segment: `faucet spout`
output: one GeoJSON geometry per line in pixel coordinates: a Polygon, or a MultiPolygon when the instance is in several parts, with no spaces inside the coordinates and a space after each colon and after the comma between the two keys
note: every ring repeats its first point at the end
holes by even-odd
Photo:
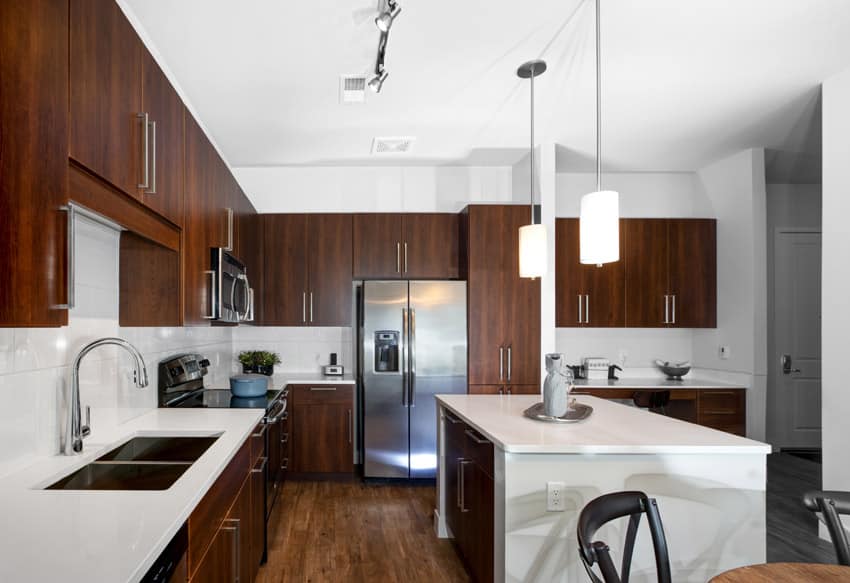
{"type": "Polygon", "coordinates": [[[70,395],[68,406],[68,420],[63,451],[65,455],[75,455],[81,453],[83,448],[83,440],[90,432],[90,425],[89,416],[87,411],[86,425],[82,425],[79,383],[79,372],[82,359],[95,348],[106,345],[113,345],[121,347],[130,354],[134,362],[134,382],[137,387],[143,388],[148,386],[148,374],[142,355],[132,344],[120,338],[102,338],[92,342],[81,349],[73,362],[70,395]]]}

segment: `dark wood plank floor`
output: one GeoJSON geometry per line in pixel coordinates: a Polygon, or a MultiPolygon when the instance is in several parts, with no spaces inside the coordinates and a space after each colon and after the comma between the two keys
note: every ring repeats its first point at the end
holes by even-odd
{"type": "Polygon", "coordinates": [[[261,568],[257,583],[332,582],[409,582],[414,583],[465,582],[469,579],[450,541],[438,539],[433,529],[434,485],[412,486],[389,484],[365,484],[358,482],[319,482],[287,481],[272,515],[268,563],[261,568]]]}
{"type": "Polygon", "coordinates": [[[821,489],[821,465],[815,462],[786,454],[777,453],[768,456],[767,503],[767,562],[800,562],[835,563],[836,559],[832,545],[818,537],[817,518],[801,504],[804,491],[821,489]]]}

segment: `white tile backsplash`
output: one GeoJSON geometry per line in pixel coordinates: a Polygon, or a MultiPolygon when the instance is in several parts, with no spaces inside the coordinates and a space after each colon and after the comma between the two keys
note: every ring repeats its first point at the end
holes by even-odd
{"type": "MultiPolygon", "coordinates": [[[[277,352],[281,356],[282,363],[276,366],[276,371],[292,373],[315,373],[320,371],[322,366],[329,363],[330,353],[337,353],[339,361],[348,371],[353,371],[354,354],[353,333],[351,327],[257,327],[243,326],[235,329],[233,333],[233,357],[243,350],[265,350],[277,352]]],[[[241,372],[241,367],[234,359],[233,370],[241,372]]]]}

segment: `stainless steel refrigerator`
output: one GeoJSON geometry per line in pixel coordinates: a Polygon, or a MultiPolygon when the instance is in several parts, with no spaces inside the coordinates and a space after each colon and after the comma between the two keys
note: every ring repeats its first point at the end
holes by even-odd
{"type": "Polygon", "coordinates": [[[363,403],[363,422],[364,476],[369,477],[392,478],[431,478],[436,475],[437,459],[435,394],[467,393],[466,283],[457,281],[367,281],[363,283],[359,309],[361,354],[359,361],[363,403]]]}

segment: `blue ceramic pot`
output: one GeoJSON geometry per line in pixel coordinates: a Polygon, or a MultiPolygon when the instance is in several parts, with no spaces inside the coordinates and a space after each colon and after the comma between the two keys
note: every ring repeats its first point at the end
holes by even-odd
{"type": "Polygon", "coordinates": [[[234,396],[242,398],[250,398],[264,396],[268,389],[268,377],[263,375],[251,374],[243,374],[234,376],[230,378],[230,390],[234,396]]]}

